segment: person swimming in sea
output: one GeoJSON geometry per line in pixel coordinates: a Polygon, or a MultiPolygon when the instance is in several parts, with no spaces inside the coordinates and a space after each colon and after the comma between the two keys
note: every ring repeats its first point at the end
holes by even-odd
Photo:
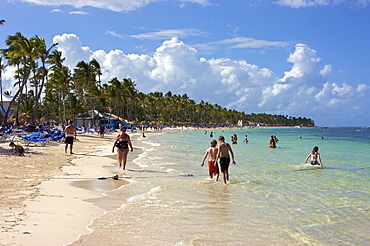
{"type": "Polygon", "coordinates": [[[306,158],[304,162],[304,164],[306,163],[309,158],[311,158],[310,163],[312,165],[319,165],[320,167],[324,167],[323,166],[320,154],[318,151],[318,146],[315,146],[312,151],[306,158]]]}

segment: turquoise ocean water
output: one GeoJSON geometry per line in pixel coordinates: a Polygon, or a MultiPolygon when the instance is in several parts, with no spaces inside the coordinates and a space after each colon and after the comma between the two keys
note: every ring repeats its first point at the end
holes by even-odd
{"type": "Polygon", "coordinates": [[[92,225],[93,233],[100,238],[112,240],[112,245],[370,245],[370,129],[352,128],[269,128],[247,129],[238,129],[212,130],[215,134],[213,138],[209,137],[210,130],[185,131],[148,134],[147,139],[141,139],[145,147],[144,152],[134,161],[141,167],[130,169],[126,175],[131,175],[132,182],[128,187],[117,190],[111,203],[121,201],[120,207],[97,220],[92,225]],[[232,145],[237,165],[230,165],[230,184],[224,185],[221,180],[217,182],[208,179],[208,167],[200,167],[202,158],[211,140],[223,134],[228,143],[232,134],[238,134],[238,145],[232,145]],[[301,164],[315,145],[319,146],[324,168],[315,168],[301,164]],[[276,149],[269,149],[268,144],[271,135],[276,135],[279,140],[276,149]],[[249,144],[243,143],[244,135],[248,135],[249,144]]]}

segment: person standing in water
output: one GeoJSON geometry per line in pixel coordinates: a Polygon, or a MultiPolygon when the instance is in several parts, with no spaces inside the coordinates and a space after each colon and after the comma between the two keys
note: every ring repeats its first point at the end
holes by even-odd
{"type": "Polygon", "coordinates": [[[204,163],[208,155],[209,155],[208,163],[209,171],[209,175],[212,180],[215,176],[216,177],[216,181],[218,181],[219,175],[219,170],[216,157],[217,159],[218,149],[215,147],[217,146],[217,142],[216,140],[212,140],[210,143],[211,146],[208,148],[203,158],[203,160],[201,164],[202,168],[204,165],[204,163]]]}
{"type": "Polygon", "coordinates": [[[319,165],[320,167],[324,167],[323,166],[320,154],[318,151],[318,146],[315,146],[312,151],[306,158],[304,162],[304,164],[306,163],[309,158],[311,158],[310,163],[312,165],[319,165]]]}
{"type": "Polygon", "coordinates": [[[118,159],[120,169],[122,166],[123,170],[125,170],[129,149],[129,147],[132,153],[133,149],[131,141],[129,135],[126,134],[126,127],[123,126],[121,129],[121,133],[117,136],[112,149],[112,153],[114,153],[114,148],[117,147],[118,159]]]}
{"type": "Polygon", "coordinates": [[[236,165],[236,163],[234,159],[234,154],[231,147],[228,143],[225,143],[225,141],[224,136],[219,136],[218,141],[219,141],[217,158],[215,159],[219,159],[220,168],[223,175],[223,179],[225,184],[227,184],[229,180],[229,174],[228,170],[230,162],[230,156],[231,154],[233,164],[236,165]]]}
{"type": "Polygon", "coordinates": [[[274,136],[272,135],[269,143],[269,147],[272,148],[276,148],[276,142],[274,136]]]}

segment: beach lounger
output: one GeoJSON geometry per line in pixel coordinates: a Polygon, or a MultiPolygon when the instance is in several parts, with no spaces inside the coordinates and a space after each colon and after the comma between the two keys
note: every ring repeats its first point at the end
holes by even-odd
{"type": "Polygon", "coordinates": [[[36,146],[38,144],[39,144],[44,147],[49,142],[48,139],[40,138],[34,138],[36,139],[31,139],[27,141],[25,145],[28,146],[31,144],[34,144],[36,146]]]}
{"type": "Polygon", "coordinates": [[[59,135],[53,136],[52,135],[51,140],[58,141],[58,142],[62,142],[63,141],[65,137],[65,133],[63,132],[62,131],[59,135]]]}
{"type": "Polygon", "coordinates": [[[4,133],[4,134],[0,136],[0,142],[7,142],[11,141],[10,142],[14,140],[15,136],[14,131],[13,133],[12,129],[7,129],[4,133]]]}
{"type": "Polygon", "coordinates": [[[51,136],[47,134],[41,135],[41,133],[39,132],[34,132],[27,136],[23,136],[19,135],[18,136],[23,144],[26,146],[30,146],[30,144],[34,144],[35,146],[38,144],[40,144],[42,146],[46,146],[46,145],[49,141],[49,137],[51,136]]]}

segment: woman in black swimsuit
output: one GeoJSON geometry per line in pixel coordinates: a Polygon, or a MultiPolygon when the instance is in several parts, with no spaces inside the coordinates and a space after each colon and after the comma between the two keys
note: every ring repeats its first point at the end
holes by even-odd
{"type": "Polygon", "coordinates": [[[312,151],[306,158],[304,162],[304,164],[306,163],[309,158],[311,158],[310,163],[312,165],[320,165],[318,166],[323,167],[323,165],[321,159],[320,153],[318,151],[318,146],[315,146],[312,151]]]}
{"type": "Polygon", "coordinates": [[[132,153],[133,149],[131,141],[129,135],[126,134],[126,127],[122,127],[121,129],[121,133],[117,136],[113,146],[112,151],[114,154],[114,148],[117,147],[118,159],[118,160],[120,167],[120,168],[122,167],[124,171],[126,166],[127,161],[127,157],[130,147],[130,149],[132,153]]]}

